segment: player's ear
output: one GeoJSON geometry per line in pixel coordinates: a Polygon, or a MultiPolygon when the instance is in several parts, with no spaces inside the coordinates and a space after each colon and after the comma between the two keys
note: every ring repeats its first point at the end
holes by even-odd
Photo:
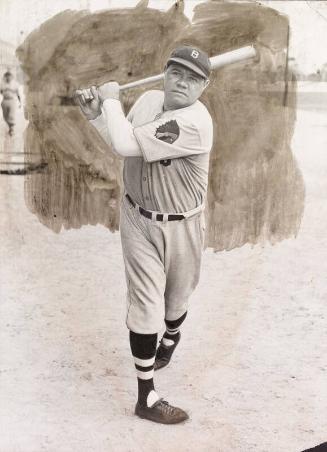
{"type": "Polygon", "coordinates": [[[206,89],[210,83],[210,79],[205,79],[204,85],[204,89],[206,89]]]}

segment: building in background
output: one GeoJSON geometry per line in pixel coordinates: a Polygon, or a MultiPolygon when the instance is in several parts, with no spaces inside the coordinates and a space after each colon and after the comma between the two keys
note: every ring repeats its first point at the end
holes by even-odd
{"type": "Polygon", "coordinates": [[[326,63],[322,65],[321,72],[321,81],[327,82],[327,63],[326,63]]]}
{"type": "Polygon", "coordinates": [[[15,53],[16,47],[12,44],[3,40],[0,39],[0,73],[3,74],[8,69],[15,73],[17,69],[18,63],[17,58],[16,60],[15,53]]]}

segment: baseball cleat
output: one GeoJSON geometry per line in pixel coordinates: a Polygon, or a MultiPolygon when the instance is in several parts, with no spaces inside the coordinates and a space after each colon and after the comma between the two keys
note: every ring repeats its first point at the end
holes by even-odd
{"type": "Polygon", "coordinates": [[[165,424],[175,424],[180,423],[185,421],[190,418],[187,413],[183,410],[177,407],[172,406],[166,401],[161,398],[150,407],[143,406],[137,403],[135,409],[135,414],[141,418],[149,420],[155,422],[165,424]]]}
{"type": "Polygon", "coordinates": [[[154,364],[154,370],[157,370],[164,367],[168,365],[171,359],[173,353],[180,340],[181,336],[180,332],[176,334],[177,337],[173,345],[168,346],[164,345],[162,340],[161,340],[158,348],[156,354],[156,356],[154,364]]]}

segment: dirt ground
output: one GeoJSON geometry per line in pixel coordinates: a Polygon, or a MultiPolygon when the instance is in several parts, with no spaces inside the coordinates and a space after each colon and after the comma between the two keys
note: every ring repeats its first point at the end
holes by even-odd
{"type": "MultiPolygon", "coordinates": [[[[102,227],[86,227],[57,235],[44,227],[25,207],[23,192],[24,178],[20,176],[0,176],[1,269],[0,274],[0,452],[158,452],[162,451],[269,452],[298,452],[326,441],[327,371],[326,358],[327,244],[327,112],[310,105],[299,109],[293,145],[306,185],[306,209],[298,238],[277,244],[236,249],[230,252],[214,253],[209,248],[204,254],[201,282],[193,296],[181,343],[170,366],[155,374],[157,391],[168,400],[190,411],[190,421],[179,426],[161,426],[138,419],[133,414],[136,390],[136,380],[125,324],[125,285],[119,235],[110,233],[102,227]]],[[[1,121],[1,150],[22,151],[22,121],[14,139],[8,139],[1,121]]]]}

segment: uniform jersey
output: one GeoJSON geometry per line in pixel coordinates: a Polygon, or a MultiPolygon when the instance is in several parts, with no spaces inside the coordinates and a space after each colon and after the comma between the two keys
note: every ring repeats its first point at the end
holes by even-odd
{"type": "Polygon", "coordinates": [[[163,110],[164,95],[163,91],[151,90],[142,95],[136,102],[130,111],[127,117],[134,127],[134,134],[143,153],[143,157],[126,157],[124,164],[124,183],[127,193],[140,205],[149,210],[174,213],[187,211],[193,209],[204,202],[208,183],[209,153],[212,147],[213,131],[211,116],[204,105],[199,100],[187,107],[168,111],[163,110]]]}
{"type": "Polygon", "coordinates": [[[19,87],[18,83],[14,80],[10,80],[12,81],[8,82],[5,80],[3,80],[0,85],[0,92],[3,96],[4,99],[8,100],[12,99],[16,99],[19,94],[19,87]]]}
{"type": "Polygon", "coordinates": [[[15,124],[16,120],[16,110],[18,105],[19,91],[19,87],[16,81],[11,79],[10,83],[3,79],[0,86],[0,92],[3,97],[1,104],[3,116],[4,119],[9,126],[11,130],[15,124]]]}

